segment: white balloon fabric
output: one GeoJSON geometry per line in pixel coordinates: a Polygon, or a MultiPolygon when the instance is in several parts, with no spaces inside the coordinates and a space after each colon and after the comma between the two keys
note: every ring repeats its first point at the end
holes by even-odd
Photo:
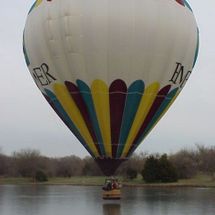
{"type": "Polygon", "coordinates": [[[37,0],[32,7],[28,15],[23,37],[23,48],[27,65],[38,87],[54,109],[91,155],[99,161],[101,168],[106,168],[110,164],[117,167],[121,161],[129,157],[168,109],[182,89],[191,74],[197,58],[199,46],[199,33],[193,13],[187,1],[182,0],[43,0],[37,0]]]}

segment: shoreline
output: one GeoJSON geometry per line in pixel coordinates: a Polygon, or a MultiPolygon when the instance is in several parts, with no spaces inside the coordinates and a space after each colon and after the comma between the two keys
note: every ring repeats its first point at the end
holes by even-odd
{"type": "MultiPolygon", "coordinates": [[[[3,185],[51,185],[55,186],[53,185],[65,186],[63,185],[72,186],[103,186],[106,177],[86,176],[87,177],[82,176],[78,177],[79,176],[73,176],[75,177],[67,178],[51,178],[46,182],[36,182],[32,180],[34,179],[28,178],[18,178],[4,177],[0,177],[0,186],[3,185]]],[[[215,180],[212,180],[212,178],[208,176],[204,175],[199,175],[193,178],[180,180],[178,182],[168,183],[144,183],[142,179],[138,178],[133,180],[126,180],[120,177],[119,176],[119,181],[120,181],[123,187],[129,187],[150,188],[215,188],[215,180]]]]}

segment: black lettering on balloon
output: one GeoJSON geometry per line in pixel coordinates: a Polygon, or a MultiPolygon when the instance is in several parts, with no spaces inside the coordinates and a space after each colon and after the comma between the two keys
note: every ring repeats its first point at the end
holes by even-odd
{"type": "Polygon", "coordinates": [[[173,75],[169,81],[173,83],[174,84],[179,84],[181,88],[182,88],[188,79],[191,73],[191,71],[189,71],[185,72],[184,66],[180,63],[176,62],[176,67],[174,72],[173,75]]]}
{"type": "Polygon", "coordinates": [[[49,70],[49,66],[45,63],[44,63],[39,67],[37,67],[33,68],[33,76],[38,86],[39,83],[42,86],[46,86],[50,84],[51,82],[56,80],[56,78],[52,75],[50,74],[49,70]]]}
{"type": "Polygon", "coordinates": [[[43,69],[44,74],[46,77],[49,83],[50,84],[52,80],[54,81],[57,79],[49,73],[49,68],[47,64],[43,63],[41,66],[42,71],[43,69]]]}

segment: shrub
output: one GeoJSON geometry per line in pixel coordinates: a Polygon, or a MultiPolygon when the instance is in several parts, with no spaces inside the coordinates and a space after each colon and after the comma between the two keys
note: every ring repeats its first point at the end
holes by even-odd
{"type": "Polygon", "coordinates": [[[147,158],[145,162],[144,168],[141,173],[143,178],[146,183],[152,183],[157,182],[159,181],[158,172],[159,168],[158,159],[153,156],[151,156],[147,158]]]}
{"type": "Polygon", "coordinates": [[[177,181],[177,175],[176,171],[174,167],[168,159],[166,153],[159,158],[152,156],[151,155],[148,159],[147,157],[144,167],[141,174],[142,174],[143,180],[147,183],[164,182],[162,183],[169,182],[173,182],[177,181]]]}
{"type": "Polygon", "coordinates": [[[46,175],[44,171],[40,170],[37,170],[35,176],[35,180],[38,182],[44,182],[48,181],[47,175],[46,175]]]}
{"type": "Polygon", "coordinates": [[[137,170],[136,170],[132,168],[128,168],[126,172],[126,176],[127,178],[132,180],[136,178],[137,178],[137,170]]]}
{"type": "Polygon", "coordinates": [[[176,182],[177,180],[177,175],[176,170],[172,164],[168,159],[166,154],[164,154],[164,156],[163,154],[159,160],[159,170],[158,172],[160,181],[165,183],[166,182],[176,182]]]}

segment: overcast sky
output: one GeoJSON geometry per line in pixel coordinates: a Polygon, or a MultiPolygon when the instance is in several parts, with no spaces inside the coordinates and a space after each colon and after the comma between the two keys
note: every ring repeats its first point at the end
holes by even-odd
{"type": "MultiPolygon", "coordinates": [[[[0,148],[3,153],[10,154],[14,151],[27,148],[38,149],[43,154],[49,156],[63,156],[73,154],[83,157],[88,154],[85,150],[63,123],[60,120],[44,99],[34,83],[25,63],[22,51],[22,35],[28,10],[34,1],[33,0],[17,1],[1,0],[0,15],[0,76],[1,80],[0,89],[0,148]]],[[[142,145],[138,148],[137,152],[144,151],[151,153],[157,152],[161,153],[168,152],[166,153],[174,152],[183,148],[190,148],[195,147],[195,144],[201,144],[207,146],[215,146],[215,128],[214,124],[215,112],[215,48],[214,44],[215,32],[215,16],[214,12],[215,8],[215,0],[190,0],[200,31],[200,51],[198,61],[190,78],[182,92],[174,104],[152,132],[148,136],[142,145]]]]}

